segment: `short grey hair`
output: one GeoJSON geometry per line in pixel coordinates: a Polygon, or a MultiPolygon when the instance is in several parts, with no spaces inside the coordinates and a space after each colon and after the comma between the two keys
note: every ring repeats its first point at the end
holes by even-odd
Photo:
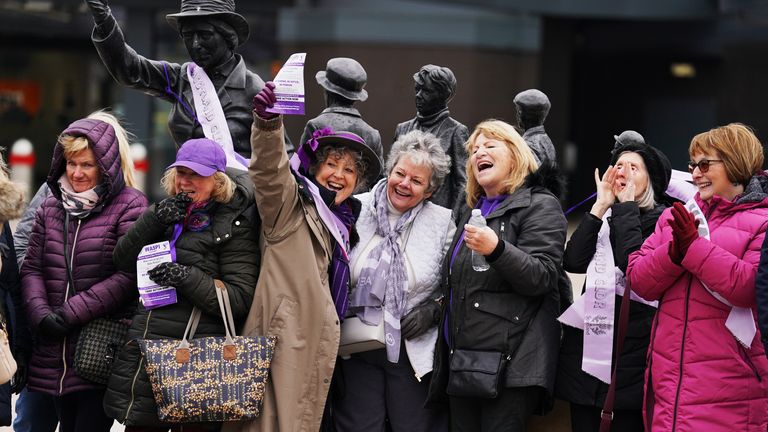
{"type": "Polygon", "coordinates": [[[432,134],[418,130],[414,130],[404,135],[400,136],[392,146],[387,159],[386,169],[388,177],[396,165],[403,156],[408,156],[412,162],[418,165],[425,166],[431,169],[431,175],[427,192],[433,192],[439,188],[450,171],[451,163],[451,159],[445,152],[442,147],[440,139],[432,134]]]}

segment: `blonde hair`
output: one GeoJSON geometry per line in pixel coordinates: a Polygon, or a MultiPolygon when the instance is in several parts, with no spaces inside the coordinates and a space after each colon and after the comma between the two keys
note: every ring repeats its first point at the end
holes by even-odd
{"type": "Polygon", "coordinates": [[[761,170],[764,160],[763,147],[751,128],[741,123],[732,123],[725,126],[718,127],[696,135],[692,140],[689,147],[689,155],[691,159],[695,153],[717,153],[723,162],[729,181],[743,185],[747,184],[752,176],[761,170]]]}
{"type": "Polygon", "coordinates": [[[503,183],[503,192],[508,194],[516,190],[523,185],[527,176],[539,168],[532,151],[512,125],[499,120],[489,119],[478,124],[465,145],[466,150],[469,157],[466,164],[467,180],[466,186],[467,204],[473,208],[484,193],[483,189],[478,183],[471,165],[472,148],[480,135],[503,142],[511,152],[512,168],[508,178],[503,183]]]}
{"type": "MultiPolygon", "coordinates": [[[[97,120],[105,123],[109,125],[113,128],[118,146],[121,163],[121,168],[126,186],[135,187],[135,180],[134,176],[135,172],[133,160],[130,153],[130,139],[134,136],[126,131],[119,121],[114,115],[102,110],[98,110],[90,114],[87,118],[97,120]]],[[[58,141],[62,146],[64,157],[68,160],[78,153],[90,147],[90,145],[86,137],[82,136],[73,136],[61,134],[58,141]]]]}
{"type": "MultiPolygon", "coordinates": [[[[212,176],[214,180],[215,184],[214,188],[211,194],[211,198],[215,201],[221,203],[228,203],[233,198],[235,190],[235,184],[225,173],[217,171],[212,176]]],[[[178,194],[175,183],[178,168],[174,167],[167,170],[161,180],[161,184],[166,193],[170,196],[178,194]]]]}

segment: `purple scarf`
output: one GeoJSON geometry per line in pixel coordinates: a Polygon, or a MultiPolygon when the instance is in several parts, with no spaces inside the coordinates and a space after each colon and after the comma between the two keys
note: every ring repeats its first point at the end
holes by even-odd
{"type": "Polygon", "coordinates": [[[373,194],[376,213],[376,233],[384,239],[372,249],[365,258],[365,263],[360,273],[351,306],[360,319],[368,325],[378,325],[384,318],[384,329],[388,362],[398,363],[401,343],[400,321],[405,312],[407,304],[405,292],[408,283],[404,257],[398,242],[399,237],[418,215],[423,207],[423,201],[400,216],[394,227],[390,227],[386,181],[381,181],[374,187],[373,194]]]}

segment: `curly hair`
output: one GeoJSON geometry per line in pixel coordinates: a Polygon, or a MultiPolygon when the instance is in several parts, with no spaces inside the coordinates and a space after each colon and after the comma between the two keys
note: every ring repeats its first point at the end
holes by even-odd
{"type": "Polygon", "coordinates": [[[355,151],[345,146],[325,145],[315,153],[315,157],[309,168],[309,173],[314,176],[319,166],[323,164],[330,156],[337,160],[344,158],[345,155],[349,155],[355,163],[357,174],[356,184],[353,193],[359,193],[367,187],[366,174],[369,167],[361,152],[355,151]]]}

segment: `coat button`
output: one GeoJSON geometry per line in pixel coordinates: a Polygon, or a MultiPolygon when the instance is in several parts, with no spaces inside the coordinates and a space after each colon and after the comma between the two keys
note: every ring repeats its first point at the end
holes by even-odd
{"type": "Polygon", "coordinates": [[[480,306],[479,303],[475,302],[477,303],[474,303],[474,307],[477,308],[480,306]]]}
{"type": "Polygon", "coordinates": [[[242,223],[239,221],[235,221],[235,225],[238,226],[242,223]]]}
{"type": "Polygon", "coordinates": [[[217,242],[220,242],[221,240],[220,236],[219,238],[218,236],[216,239],[217,242]]]}
{"type": "Polygon", "coordinates": [[[226,233],[225,238],[229,238],[229,236],[231,235],[227,234],[226,233]]]}
{"type": "Polygon", "coordinates": [[[514,320],[517,321],[519,321],[519,316],[514,316],[514,320]]]}
{"type": "Polygon", "coordinates": [[[327,378],[323,380],[323,381],[326,385],[329,381],[327,378]]]}

